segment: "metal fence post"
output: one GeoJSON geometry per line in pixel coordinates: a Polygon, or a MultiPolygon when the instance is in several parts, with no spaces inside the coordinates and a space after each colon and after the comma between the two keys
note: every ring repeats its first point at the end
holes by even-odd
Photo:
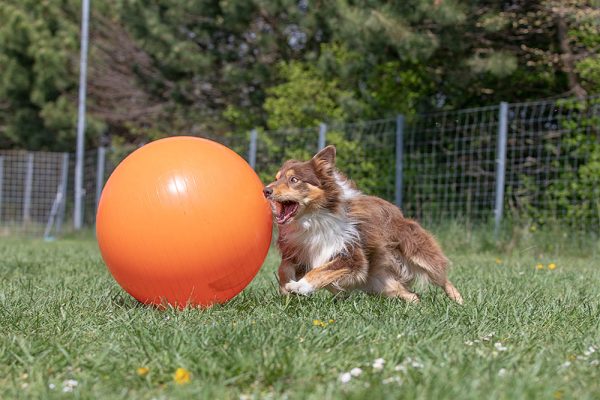
{"type": "Polygon", "coordinates": [[[79,89],[78,106],[77,134],[76,153],[75,183],[74,216],[74,228],[77,230],[81,229],[83,224],[83,198],[84,194],[83,183],[84,154],[85,128],[86,91],[87,73],[88,47],[89,15],[90,13],[89,0],[82,0],[82,9],[80,63],[79,89]]]}
{"type": "Polygon", "coordinates": [[[402,207],[403,171],[403,150],[404,122],[404,116],[400,114],[396,116],[396,142],[395,165],[395,204],[400,208],[402,207]]]}
{"type": "Polygon", "coordinates": [[[96,183],[96,196],[95,209],[97,213],[97,211],[104,183],[105,171],[105,165],[106,149],[103,145],[97,148],[97,160],[96,183]]]}
{"type": "Polygon", "coordinates": [[[4,157],[0,155],[0,223],[2,219],[2,213],[3,193],[3,187],[4,167],[4,157]]]}
{"type": "Polygon", "coordinates": [[[68,180],[69,160],[69,153],[63,153],[61,172],[61,190],[62,194],[61,197],[62,201],[60,204],[56,221],[56,230],[57,234],[61,232],[63,222],[64,222],[65,213],[67,197],[68,180]]]}
{"type": "Polygon", "coordinates": [[[319,150],[323,149],[326,145],[326,138],[327,128],[327,124],[323,123],[320,123],[319,128],[318,151],[319,150]]]}
{"type": "Polygon", "coordinates": [[[56,232],[59,233],[62,227],[62,219],[64,216],[64,209],[66,201],[66,191],[68,175],[68,153],[63,153],[62,162],[61,176],[56,195],[50,211],[50,213],[44,233],[44,240],[53,240],[54,238],[51,234],[52,226],[56,225],[56,232]]]}
{"type": "Polygon", "coordinates": [[[256,129],[252,129],[250,133],[250,142],[249,149],[248,162],[252,169],[255,169],[256,165],[257,142],[257,131],[256,129]]]}
{"type": "Polygon", "coordinates": [[[494,233],[496,238],[498,237],[503,211],[504,190],[505,182],[505,166],[507,141],[508,121],[508,102],[501,102],[499,109],[498,134],[497,146],[496,169],[496,189],[495,194],[494,225],[494,233]]]}
{"type": "Polygon", "coordinates": [[[32,152],[27,155],[27,163],[25,179],[24,188],[23,213],[23,223],[29,223],[31,218],[31,199],[32,195],[33,173],[33,166],[34,156],[32,152]]]}

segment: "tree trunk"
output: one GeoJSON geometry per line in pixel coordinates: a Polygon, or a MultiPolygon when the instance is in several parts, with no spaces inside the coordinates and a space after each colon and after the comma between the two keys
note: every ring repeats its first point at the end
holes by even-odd
{"type": "Polygon", "coordinates": [[[565,11],[563,7],[559,7],[555,15],[555,18],[557,30],[557,34],[561,53],[562,70],[567,76],[570,92],[580,99],[585,97],[587,94],[586,90],[580,85],[574,66],[572,49],[568,35],[568,29],[565,17],[565,11]]]}

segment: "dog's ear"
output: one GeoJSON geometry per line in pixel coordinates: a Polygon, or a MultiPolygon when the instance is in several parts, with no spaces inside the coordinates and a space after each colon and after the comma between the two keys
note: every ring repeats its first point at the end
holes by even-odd
{"type": "Polygon", "coordinates": [[[326,166],[330,168],[335,167],[336,153],[336,149],[334,145],[329,145],[320,151],[313,157],[312,161],[317,165],[326,166]]]}

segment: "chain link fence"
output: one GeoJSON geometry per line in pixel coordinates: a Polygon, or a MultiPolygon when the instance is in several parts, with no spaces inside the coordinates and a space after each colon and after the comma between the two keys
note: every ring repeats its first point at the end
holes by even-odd
{"type": "Polygon", "coordinates": [[[422,220],[433,222],[451,218],[487,219],[491,216],[495,206],[496,178],[496,157],[499,123],[499,107],[485,107],[466,110],[431,114],[425,117],[417,117],[408,124],[404,141],[404,162],[403,209],[406,214],[422,220]]]}
{"type": "MultiPolygon", "coordinates": [[[[288,159],[306,160],[327,144],[336,145],[338,152],[338,165],[364,192],[382,197],[401,206],[405,215],[431,224],[451,219],[473,222],[522,223],[545,225],[558,222],[579,231],[600,233],[600,97],[590,97],[582,100],[563,99],[493,106],[371,121],[323,124],[318,127],[272,131],[258,130],[209,138],[221,142],[243,156],[265,182],[270,181],[281,164],[288,159]]],[[[50,238],[72,229],[74,188],[74,156],[70,154],[0,150],[0,235],[17,234],[42,234],[50,238]]],[[[98,199],[104,182],[119,162],[136,148],[126,146],[86,151],[84,169],[84,223],[93,227],[98,199]]]]}
{"type": "Polygon", "coordinates": [[[591,230],[596,232],[600,231],[600,97],[590,97],[586,101],[566,100],[512,104],[509,111],[507,152],[506,197],[512,218],[516,220],[525,218],[543,224],[559,221],[570,228],[591,230]]]}

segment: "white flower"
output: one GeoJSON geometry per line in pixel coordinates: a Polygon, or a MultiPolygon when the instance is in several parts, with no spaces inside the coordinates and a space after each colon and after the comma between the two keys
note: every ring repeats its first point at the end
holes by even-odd
{"type": "Polygon", "coordinates": [[[383,382],[381,383],[385,384],[396,383],[401,384],[402,382],[401,378],[398,376],[396,376],[394,377],[387,378],[381,381],[383,382]]]}
{"type": "Polygon", "coordinates": [[[501,368],[498,372],[498,376],[502,377],[506,375],[507,372],[505,368],[501,368]]]}
{"type": "Polygon", "coordinates": [[[585,352],[584,350],[584,355],[587,356],[589,356],[595,352],[596,350],[594,346],[590,346],[585,352]]]}
{"type": "Polygon", "coordinates": [[[78,382],[76,380],[72,379],[68,379],[68,380],[63,381],[63,389],[62,387],[63,392],[73,392],[74,389],[78,386],[78,382]]]}
{"type": "Polygon", "coordinates": [[[492,332],[488,334],[482,337],[481,336],[481,340],[486,341],[490,341],[491,339],[495,334],[495,332],[492,332]]]}
{"type": "Polygon", "coordinates": [[[411,362],[411,366],[414,368],[419,369],[423,368],[423,364],[418,361],[417,362],[416,360],[411,362]]]}
{"type": "Polygon", "coordinates": [[[600,360],[596,359],[594,361],[593,359],[590,363],[591,366],[596,366],[600,365],[600,360]]]}
{"type": "Polygon", "coordinates": [[[473,341],[469,340],[465,341],[464,344],[468,346],[471,346],[475,343],[473,341]]]}
{"type": "Polygon", "coordinates": [[[340,375],[339,380],[343,383],[348,383],[352,378],[352,377],[351,373],[347,372],[345,372],[340,375]]]}
{"type": "Polygon", "coordinates": [[[361,375],[363,371],[361,370],[363,369],[356,367],[358,368],[353,368],[350,372],[351,375],[355,377],[357,377],[361,375]]]}
{"type": "Polygon", "coordinates": [[[373,369],[378,370],[382,370],[384,367],[385,360],[382,358],[377,358],[372,365],[373,369]]]}
{"type": "Polygon", "coordinates": [[[571,362],[569,361],[564,362],[561,366],[563,368],[568,368],[571,364],[571,362]]]}
{"type": "Polygon", "coordinates": [[[49,389],[54,390],[56,387],[56,385],[52,383],[51,383],[48,385],[49,389]]]}
{"type": "Polygon", "coordinates": [[[406,366],[402,364],[400,364],[395,367],[395,371],[402,372],[406,372],[407,370],[406,366]]]}
{"type": "Polygon", "coordinates": [[[505,351],[509,349],[500,342],[496,342],[494,345],[495,349],[499,351],[505,351]]]}

